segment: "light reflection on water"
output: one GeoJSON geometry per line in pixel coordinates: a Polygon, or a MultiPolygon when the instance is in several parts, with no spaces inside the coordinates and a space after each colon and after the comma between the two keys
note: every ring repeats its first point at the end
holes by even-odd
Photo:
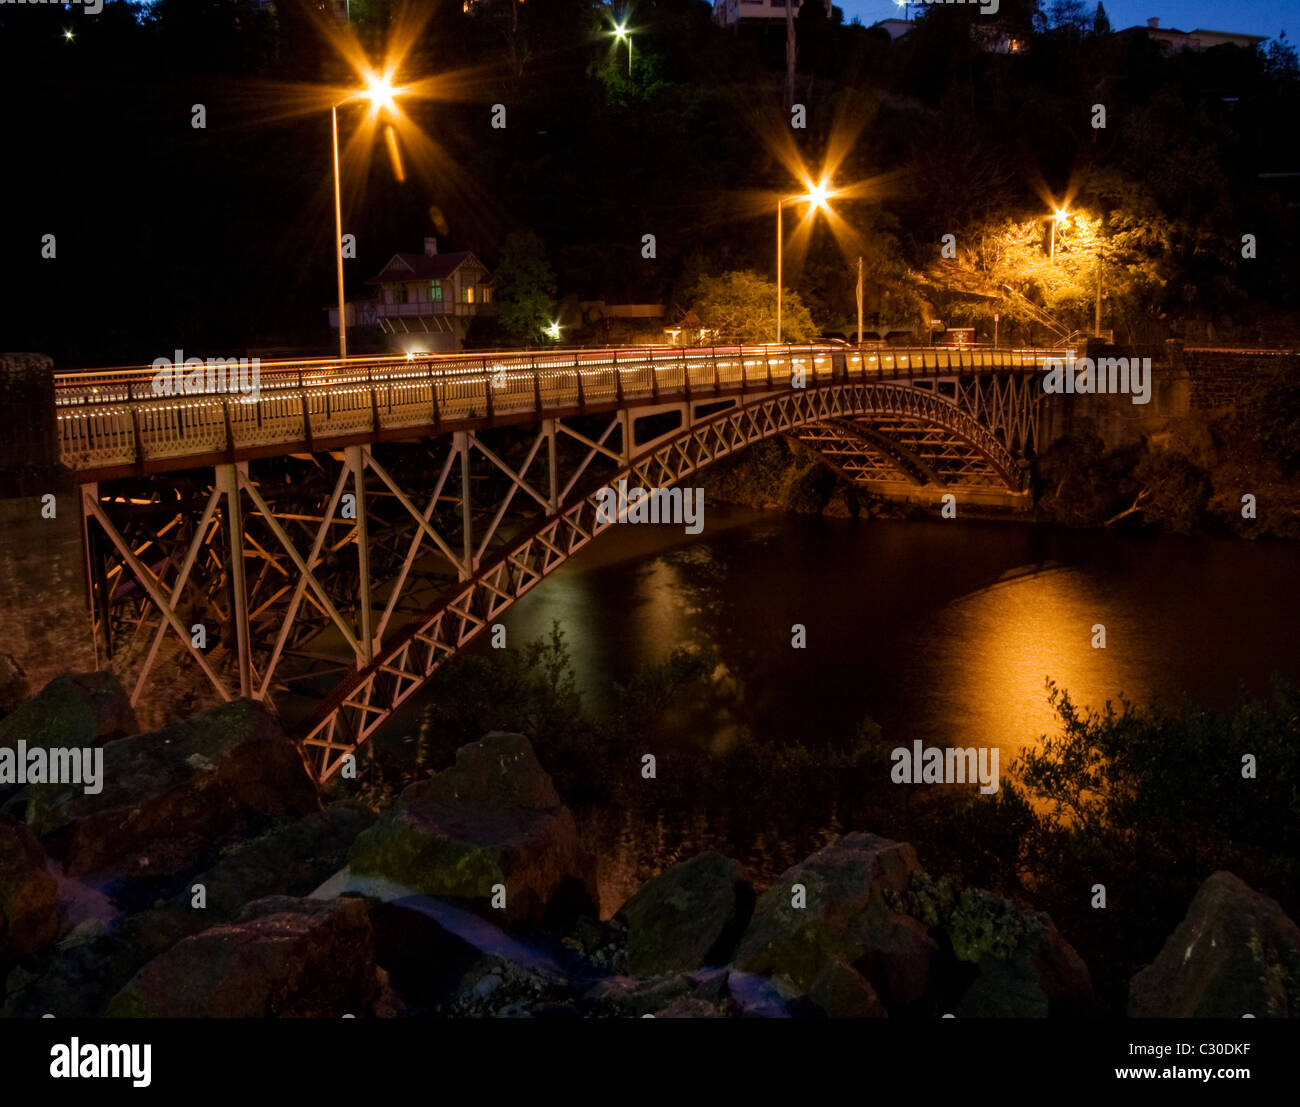
{"type": "MultiPolygon", "coordinates": [[[[676,646],[711,644],[733,689],[726,710],[704,703],[669,704],[655,741],[692,746],[702,758],[748,730],[773,740],[849,739],[865,715],[880,723],[887,747],[923,743],[998,747],[1004,776],[1019,751],[1057,727],[1044,684],[1049,677],[1080,705],[1098,709],[1124,695],[1140,704],[1184,689],[1213,707],[1227,707],[1239,682],[1262,693],[1272,670],[1300,677],[1300,641],[1292,632],[1300,551],[1294,546],[1046,530],[1023,524],[851,521],[715,510],[704,534],[692,540],[673,528],[625,527],[594,544],[517,604],[505,617],[512,643],[548,633],[553,619],[563,626],[580,686],[592,707],[606,706],[611,683],[644,665],[664,661],[676,646]],[[791,626],[806,626],[807,649],[791,649],[791,626]],[[1105,625],[1106,649],[1092,648],[1095,623],[1105,625]]],[[[616,810],[578,812],[588,841],[600,856],[604,914],[651,874],[704,848],[718,848],[748,863],[766,881],[839,831],[830,811],[808,811],[796,832],[737,834],[726,808],[677,818],[616,810]]]]}

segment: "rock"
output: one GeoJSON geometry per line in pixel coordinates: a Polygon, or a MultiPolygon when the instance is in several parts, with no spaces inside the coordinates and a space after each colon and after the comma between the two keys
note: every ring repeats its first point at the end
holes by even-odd
{"type": "Polygon", "coordinates": [[[201,912],[162,908],[125,916],[108,923],[98,920],[87,920],[53,946],[20,962],[11,972],[5,983],[5,1001],[0,1017],[40,1017],[47,1012],[58,1018],[94,1017],[101,1015],[106,1004],[144,965],[182,939],[205,928],[201,912]]]}
{"type": "Polygon", "coordinates": [[[226,1018],[304,1017],[327,1018],[369,1014],[382,986],[373,960],[373,937],[364,900],[354,897],[322,901],[276,896],[250,903],[234,923],[219,925],[185,939],[149,963],[109,1002],[107,1017],[226,1018]]]}
{"type": "Polygon", "coordinates": [[[703,999],[692,996],[679,998],[660,1011],[655,1013],[655,1018],[719,1018],[723,1017],[715,1006],[703,999]]]}
{"type": "Polygon", "coordinates": [[[864,910],[849,923],[848,932],[851,942],[848,947],[854,967],[864,975],[891,1014],[895,1016],[928,1016],[935,988],[940,958],[939,946],[922,922],[890,909],[883,900],[873,898],[864,910]]]}
{"type": "Polygon", "coordinates": [[[691,992],[691,983],[681,973],[643,980],[627,977],[610,977],[597,981],[582,996],[582,1002],[595,1015],[601,1017],[636,1017],[657,1012],[691,992]]]}
{"type": "MultiPolygon", "coordinates": [[[[232,919],[246,903],[272,894],[306,896],[344,865],[348,852],[356,837],[375,822],[375,817],[368,809],[338,803],[303,818],[284,821],[261,836],[236,843],[224,852],[215,865],[186,884],[200,883],[205,887],[207,918],[213,922],[232,919]]],[[[182,897],[187,906],[191,897],[187,890],[182,897]]]]}
{"type": "Polygon", "coordinates": [[[453,1017],[500,1017],[517,1009],[533,1017],[543,1017],[541,1008],[549,1005],[564,1006],[573,994],[567,980],[559,974],[542,971],[511,962],[495,956],[489,956],[474,964],[466,974],[453,1001],[442,1008],[441,1013],[453,1017]]]}
{"type": "Polygon", "coordinates": [[[8,715],[21,705],[31,694],[26,674],[15,658],[8,654],[0,654],[0,719],[8,715]]]}
{"type": "Polygon", "coordinates": [[[740,1018],[790,1018],[789,997],[770,980],[762,976],[733,971],[728,976],[727,984],[730,1001],[740,1018]]]}
{"type": "Polygon", "coordinates": [[[888,1018],[888,1013],[868,980],[843,958],[836,957],[829,960],[809,990],[809,997],[828,1018],[888,1018]]]}
{"type": "Polygon", "coordinates": [[[308,814],[321,808],[316,788],[296,747],[261,704],[241,698],[160,730],[112,742],[103,748],[103,788],[98,794],[86,794],[80,786],[30,785],[27,822],[54,856],[62,858],[67,875],[78,876],[114,867],[139,877],[181,872],[199,863],[225,841],[261,831],[272,816],[308,814]]]}
{"type": "Polygon", "coordinates": [[[59,926],[59,914],[57,906],[57,879],[48,871],[45,851],[23,823],[0,814],[0,960],[30,953],[55,940],[59,926]]]}
{"type": "Polygon", "coordinates": [[[376,960],[391,975],[393,985],[409,1003],[428,1012],[454,1004],[475,965],[508,965],[539,978],[563,977],[563,968],[547,953],[507,933],[486,920],[449,901],[436,900],[426,896],[412,896],[371,905],[371,920],[375,935],[376,960]]]}
{"type": "Polygon", "coordinates": [[[888,889],[898,896],[907,886],[910,873],[918,868],[913,847],[867,834],[848,834],[785,872],[756,902],[753,916],[736,952],[735,965],[744,972],[782,974],[801,992],[806,992],[830,959],[838,955],[854,962],[866,952],[863,940],[871,934],[853,934],[851,924],[872,904],[887,911],[882,894],[888,889]],[[792,905],[794,885],[805,886],[806,907],[792,905]]]}
{"type": "Polygon", "coordinates": [[[718,853],[709,851],[656,875],[625,903],[616,916],[626,923],[628,969],[635,976],[651,976],[677,971],[687,971],[728,962],[753,911],[754,891],[741,865],[718,853]]]}
{"type": "Polygon", "coordinates": [[[51,681],[33,698],[17,705],[0,720],[0,746],[16,747],[19,740],[25,740],[28,746],[72,748],[99,745],[135,732],[136,719],[127,694],[116,676],[107,671],[60,676],[51,681]]]}
{"type": "Polygon", "coordinates": [[[1130,983],[1128,1015],[1137,1018],[1241,1018],[1248,1014],[1261,1018],[1300,1018],[1300,930],[1275,900],[1256,892],[1229,871],[1212,873],[1196,893],[1185,916],[1151,965],[1139,972],[1130,983]]]}
{"type": "MultiPolygon", "coordinates": [[[[1046,916],[980,889],[957,891],[946,877],[937,881],[918,871],[901,901],[929,925],[951,952],[933,963],[940,986],[926,990],[925,998],[908,1012],[923,1013],[938,1008],[962,1018],[1081,1016],[1095,1014],[1095,1000],[1087,967],[1046,916]]],[[[892,1015],[908,1009],[891,997],[884,997],[892,1015]]],[[[915,927],[925,928],[915,917],[904,915],[915,927]]]]}
{"type": "Polygon", "coordinates": [[[477,910],[509,922],[525,921],[557,927],[581,913],[594,913],[594,862],[581,845],[573,816],[562,802],[524,735],[495,732],[458,750],[455,765],[434,777],[409,786],[377,825],[359,837],[349,857],[349,868],[355,873],[378,875],[429,895],[465,900],[477,910]],[[490,907],[493,885],[505,885],[505,910],[490,907]]]}
{"type": "Polygon", "coordinates": [[[1011,902],[981,890],[964,890],[941,925],[959,961],[975,964],[976,976],[957,1003],[954,1012],[958,1017],[1009,1018],[1082,1017],[1095,1013],[1095,1000],[1088,968],[1045,914],[1024,910],[1011,902]]]}

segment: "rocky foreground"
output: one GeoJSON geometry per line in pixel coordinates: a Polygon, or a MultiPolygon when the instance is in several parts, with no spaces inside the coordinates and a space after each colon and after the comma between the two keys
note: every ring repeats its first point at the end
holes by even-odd
{"type": "MultiPolygon", "coordinates": [[[[333,1016],[922,1018],[1087,1016],[1099,1014],[1087,967],[1045,915],[926,874],[911,846],[863,833],[846,834],[758,890],[740,864],[717,853],[704,853],[653,877],[607,922],[597,918],[593,858],[526,737],[497,732],[459,750],[454,767],[408,788],[380,815],[348,802],[323,807],[296,749],[261,705],[239,700],[152,733],[136,734],[128,700],[111,675],[59,677],[32,699],[0,705],[0,746],[104,746],[104,788],[97,794],[57,784],[0,785],[0,970],[4,1016],[329,1017],[333,1016]]],[[[1208,878],[1156,960],[1132,980],[1128,1013],[1135,1017],[1289,1017],[1300,1014],[1300,931],[1275,902],[1222,871],[1208,878]]]]}

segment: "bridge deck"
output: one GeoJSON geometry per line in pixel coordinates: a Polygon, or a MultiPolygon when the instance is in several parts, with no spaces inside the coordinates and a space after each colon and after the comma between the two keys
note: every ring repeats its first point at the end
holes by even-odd
{"type": "Polygon", "coordinates": [[[214,385],[214,370],[195,368],[192,394],[168,394],[159,388],[174,386],[173,370],[148,368],[59,373],[55,381],[59,440],[63,463],[86,482],[234,460],[479,427],[790,386],[793,373],[803,371],[808,388],[824,387],[855,379],[883,380],[1034,371],[1071,351],[811,346],[614,349],[440,357],[262,363],[253,380],[230,367],[230,385],[214,385]]]}

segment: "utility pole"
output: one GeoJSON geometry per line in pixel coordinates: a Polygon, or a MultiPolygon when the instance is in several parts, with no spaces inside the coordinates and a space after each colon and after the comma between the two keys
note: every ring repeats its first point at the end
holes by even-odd
{"type": "Polygon", "coordinates": [[[1095,312],[1095,317],[1094,334],[1099,338],[1101,331],[1100,325],[1101,311],[1102,285],[1102,263],[1099,255],[1097,263],[1097,290],[1095,312]]]}
{"type": "Polygon", "coordinates": [[[857,327],[856,344],[861,346],[863,327],[863,259],[860,255],[858,259],[856,293],[857,319],[857,327]]]}
{"type": "Polygon", "coordinates": [[[794,17],[794,0],[786,0],[786,18],[787,30],[786,53],[786,75],[785,106],[787,113],[792,109],[794,101],[794,90],[796,63],[796,39],[794,17]]]}

